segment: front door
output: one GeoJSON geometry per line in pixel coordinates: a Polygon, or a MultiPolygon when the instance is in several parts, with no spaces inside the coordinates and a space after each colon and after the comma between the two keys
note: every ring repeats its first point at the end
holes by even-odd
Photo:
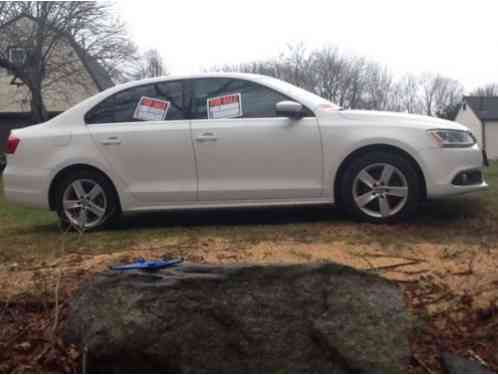
{"type": "Polygon", "coordinates": [[[308,110],[308,115],[300,120],[278,117],[275,111],[275,104],[289,98],[273,90],[250,81],[221,78],[207,78],[192,80],[192,136],[195,149],[198,171],[200,201],[228,201],[302,198],[307,199],[321,196],[323,190],[322,175],[322,155],[320,135],[316,118],[308,110]]]}
{"type": "Polygon", "coordinates": [[[184,93],[182,81],[166,81],[131,88],[114,95],[97,105],[86,117],[88,128],[99,150],[110,165],[126,184],[129,191],[142,206],[152,206],[176,202],[194,202],[197,198],[197,177],[189,124],[184,108],[184,93]]]}

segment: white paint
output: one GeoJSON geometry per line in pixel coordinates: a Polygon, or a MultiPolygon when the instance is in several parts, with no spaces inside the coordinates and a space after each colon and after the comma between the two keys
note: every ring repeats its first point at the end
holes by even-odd
{"type": "MultiPolygon", "coordinates": [[[[456,123],[430,117],[395,113],[367,111],[331,111],[332,104],[315,95],[281,81],[257,75],[229,74],[208,74],[194,76],[203,78],[220,77],[243,79],[272,88],[314,111],[316,118],[292,119],[283,117],[277,118],[164,121],[89,125],[84,124],[84,114],[105,98],[128,87],[165,80],[160,78],[141,81],[111,88],[91,98],[44,124],[13,131],[22,140],[15,154],[9,155],[4,177],[5,195],[9,201],[40,207],[47,207],[49,186],[56,174],[64,168],[76,164],[87,164],[103,171],[115,184],[124,211],[162,210],[176,208],[254,206],[293,204],[334,203],[334,184],[339,166],[353,152],[365,146],[379,144],[394,146],[411,155],[420,167],[425,177],[428,196],[433,198],[487,189],[485,184],[461,187],[452,185],[451,181],[457,173],[467,169],[482,168],[482,155],[478,146],[448,149],[438,148],[426,130],[438,128],[464,130],[468,128],[456,123]]],[[[190,77],[170,77],[175,80],[190,77]]]]}
{"type": "Polygon", "coordinates": [[[294,123],[289,118],[262,118],[252,119],[193,120],[191,124],[199,178],[199,201],[245,200],[299,198],[317,198],[322,195],[323,181],[321,138],[316,118],[306,118],[294,123]],[[199,142],[200,137],[207,132],[217,138],[215,142],[199,142]]]}

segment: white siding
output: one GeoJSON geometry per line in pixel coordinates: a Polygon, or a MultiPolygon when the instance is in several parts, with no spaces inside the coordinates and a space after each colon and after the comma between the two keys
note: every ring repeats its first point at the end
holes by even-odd
{"type": "Polygon", "coordinates": [[[456,117],[455,121],[469,128],[474,135],[477,139],[479,145],[482,149],[482,134],[481,123],[479,119],[475,114],[473,110],[467,104],[465,111],[462,106],[456,117]]]}
{"type": "MultiPolygon", "coordinates": [[[[48,111],[63,111],[98,92],[97,86],[82,67],[80,73],[82,83],[78,85],[64,79],[59,79],[49,87],[43,89],[42,94],[44,98],[46,107],[48,111]]],[[[8,75],[4,72],[0,72],[0,112],[21,112],[30,111],[30,96],[26,86],[17,87],[16,85],[11,85],[12,75],[8,75]]]]}
{"type": "Polygon", "coordinates": [[[486,136],[486,145],[488,157],[491,159],[498,159],[498,122],[486,122],[485,126],[486,136]]]}

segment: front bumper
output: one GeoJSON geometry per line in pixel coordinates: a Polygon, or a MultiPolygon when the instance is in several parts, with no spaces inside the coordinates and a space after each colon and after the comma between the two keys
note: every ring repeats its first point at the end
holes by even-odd
{"type": "Polygon", "coordinates": [[[469,148],[431,148],[423,150],[420,154],[423,160],[425,174],[427,187],[427,198],[437,198],[487,190],[488,186],[483,177],[481,178],[474,178],[477,171],[481,173],[485,163],[485,159],[483,154],[477,145],[469,148]],[[462,174],[464,173],[474,176],[462,183],[462,174]]]}

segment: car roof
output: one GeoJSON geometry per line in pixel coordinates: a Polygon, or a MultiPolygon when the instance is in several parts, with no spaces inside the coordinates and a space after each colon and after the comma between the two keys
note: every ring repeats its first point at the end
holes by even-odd
{"type": "Polygon", "coordinates": [[[126,88],[143,85],[143,84],[159,82],[181,80],[199,79],[208,78],[221,78],[242,79],[260,82],[270,77],[264,75],[247,73],[229,72],[209,72],[207,73],[203,73],[180,75],[172,75],[149,78],[133,81],[118,85],[114,86],[114,88],[120,87],[121,88],[126,88]]]}
{"type": "MultiPolygon", "coordinates": [[[[286,90],[282,90],[282,84],[286,86],[292,86],[291,84],[269,76],[258,74],[232,72],[212,72],[208,73],[201,73],[185,75],[172,75],[149,78],[129,82],[117,85],[104,91],[102,91],[110,94],[118,92],[129,88],[158,82],[162,82],[182,80],[204,79],[209,78],[219,78],[238,79],[252,81],[277,90],[280,91],[288,91],[286,90]]],[[[298,87],[294,86],[296,89],[300,89],[298,87]]]]}

